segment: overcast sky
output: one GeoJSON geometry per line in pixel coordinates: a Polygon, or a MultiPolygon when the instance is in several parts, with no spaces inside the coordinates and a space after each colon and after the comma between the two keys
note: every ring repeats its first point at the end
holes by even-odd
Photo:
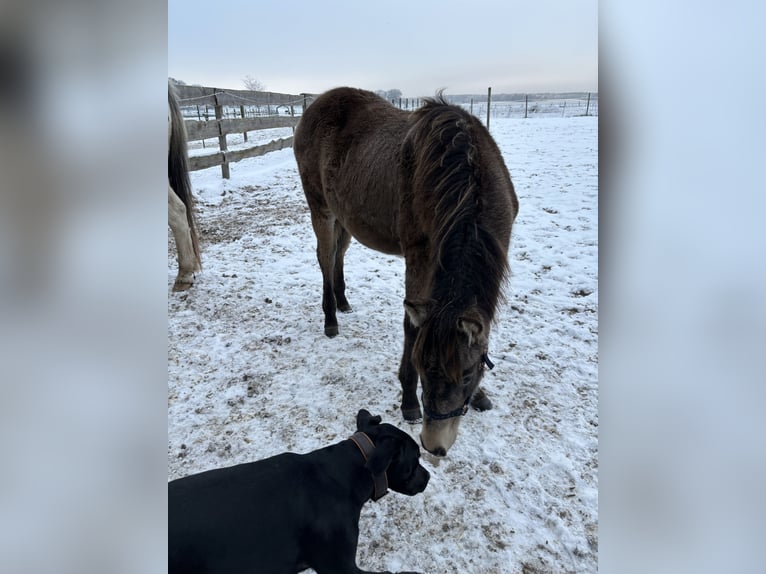
{"type": "Polygon", "coordinates": [[[168,75],[188,83],[222,88],[245,89],[241,79],[248,75],[262,82],[269,91],[288,93],[318,93],[341,84],[374,90],[400,89],[404,96],[429,96],[442,87],[450,94],[495,92],[598,91],[598,0],[406,0],[226,0],[220,1],[168,0],[168,75]]]}

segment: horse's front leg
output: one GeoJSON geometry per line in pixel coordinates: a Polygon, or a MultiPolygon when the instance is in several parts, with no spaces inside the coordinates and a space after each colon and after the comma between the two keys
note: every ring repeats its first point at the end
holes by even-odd
{"type": "Polygon", "coordinates": [[[411,321],[407,313],[405,313],[404,322],[404,347],[399,372],[399,378],[402,388],[402,401],[401,408],[404,419],[413,422],[420,420],[422,417],[419,401],[417,397],[417,391],[418,375],[412,361],[412,354],[413,348],[418,332],[418,328],[411,321]]]}

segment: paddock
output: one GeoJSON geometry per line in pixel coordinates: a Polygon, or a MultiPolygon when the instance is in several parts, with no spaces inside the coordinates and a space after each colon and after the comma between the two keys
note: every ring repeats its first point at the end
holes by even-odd
{"type": "MultiPolygon", "coordinates": [[[[485,413],[470,410],[461,423],[460,437],[444,459],[423,455],[432,480],[423,494],[413,498],[390,495],[363,508],[360,524],[359,562],[372,569],[489,573],[596,572],[598,539],[598,117],[527,119],[492,118],[492,132],[503,154],[522,206],[515,224],[510,253],[511,276],[505,303],[500,306],[488,349],[496,368],[486,374],[483,385],[496,407],[485,413]]],[[[402,348],[401,325],[404,261],[351,243],[345,265],[347,289],[354,311],[339,317],[340,333],[334,340],[324,336],[314,235],[291,148],[234,163],[228,181],[214,168],[192,172],[205,267],[190,291],[168,295],[168,480],[215,467],[232,465],[285,451],[306,452],[349,437],[356,412],[362,406],[417,437],[421,425],[404,423],[399,407],[401,389],[396,375],[402,348]]],[[[168,292],[175,276],[175,248],[168,235],[168,292]]]]}

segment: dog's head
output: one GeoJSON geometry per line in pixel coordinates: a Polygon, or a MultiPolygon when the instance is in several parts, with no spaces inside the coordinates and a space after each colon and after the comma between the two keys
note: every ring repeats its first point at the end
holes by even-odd
{"type": "Polygon", "coordinates": [[[375,445],[375,449],[367,462],[366,466],[374,476],[386,472],[389,488],[397,492],[411,496],[422,492],[426,487],[430,477],[428,471],[419,463],[420,455],[420,450],[416,442],[405,432],[389,424],[381,424],[381,417],[371,415],[366,409],[361,409],[357,415],[357,431],[367,434],[375,445]]]}

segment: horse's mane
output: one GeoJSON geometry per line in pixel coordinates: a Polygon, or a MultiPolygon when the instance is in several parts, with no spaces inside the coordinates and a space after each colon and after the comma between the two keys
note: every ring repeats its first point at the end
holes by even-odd
{"type": "MultiPolygon", "coordinates": [[[[487,226],[494,219],[484,212],[486,195],[506,192],[496,187],[482,168],[480,161],[494,161],[494,157],[481,157],[480,138],[491,138],[476,118],[461,108],[448,104],[440,92],[435,99],[427,99],[423,107],[414,113],[415,124],[410,130],[406,147],[413,171],[414,196],[422,195],[427,213],[433,213],[433,227],[430,241],[434,255],[431,292],[431,312],[428,319],[421,327],[414,355],[417,361],[429,347],[438,345],[438,349],[429,349],[440,355],[442,367],[453,380],[461,379],[460,362],[457,355],[458,319],[472,306],[483,315],[488,323],[492,321],[508,271],[506,250],[487,226]]],[[[489,196],[486,206],[495,203],[489,196]]]]}

